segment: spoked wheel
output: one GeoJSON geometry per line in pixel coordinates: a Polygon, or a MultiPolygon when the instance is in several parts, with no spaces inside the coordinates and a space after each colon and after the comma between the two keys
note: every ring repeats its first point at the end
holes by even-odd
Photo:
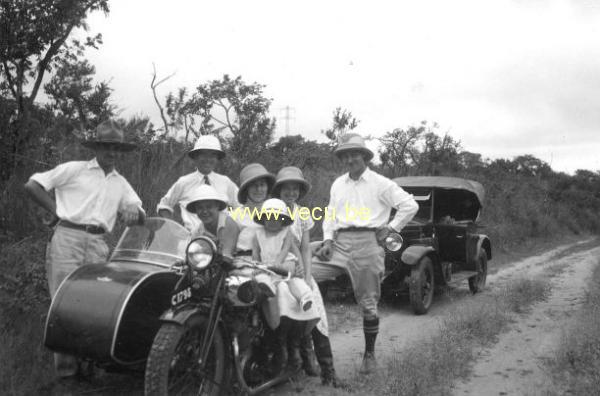
{"type": "Polygon", "coordinates": [[[202,342],[206,332],[207,322],[206,317],[196,316],[189,319],[185,326],[169,323],[163,324],[156,336],[147,361],[145,377],[145,395],[215,395],[224,394],[229,381],[228,358],[226,351],[226,345],[219,327],[216,328],[210,348],[203,368],[201,362],[201,356],[202,342]]]}
{"type": "Polygon", "coordinates": [[[477,275],[472,277],[468,279],[469,288],[473,294],[480,292],[484,289],[486,283],[487,273],[487,255],[485,251],[481,250],[478,255],[477,259],[477,263],[476,267],[477,275]]]}
{"type": "Polygon", "coordinates": [[[432,304],[434,292],[434,271],[432,262],[429,257],[423,257],[416,266],[412,269],[410,277],[409,290],[410,300],[414,313],[418,315],[427,313],[428,310],[432,304]]]}

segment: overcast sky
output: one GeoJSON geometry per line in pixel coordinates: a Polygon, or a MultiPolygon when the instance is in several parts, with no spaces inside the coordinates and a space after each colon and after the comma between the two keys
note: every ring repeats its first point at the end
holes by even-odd
{"type": "Polygon", "coordinates": [[[159,88],[162,96],[183,86],[193,89],[201,83],[227,74],[266,85],[265,95],[273,99],[272,115],[278,118],[278,135],[285,133],[284,106],[294,108],[289,132],[302,134],[311,139],[324,140],[319,131],[330,126],[333,111],[338,105],[351,111],[360,121],[357,131],[375,136],[425,120],[437,123],[462,143],[463,148],[490,158],[507,158],[530,153],[550,163],[554,170],[570,172],[582,168],[600,171],[600,3],[592,0],[568,1],[386,1],[196,1],[121,0],[110,2],[110,15],[94,14],[89,19],[90,31],[103,33],[104,43],[98,51],[88,51],[88,57],[96,67],[99,79],[111,79],[115,103],[124,109],[123,115],[148,114],[158,126],[161,122],[149,88],[153,61],[163,76],[176,72],[175,76],[159,88]]]}

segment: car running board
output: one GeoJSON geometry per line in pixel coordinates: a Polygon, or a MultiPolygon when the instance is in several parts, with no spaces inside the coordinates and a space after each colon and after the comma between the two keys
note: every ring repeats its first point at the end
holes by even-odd
{"type": "Polygon", "coordinates": [[[468,279],[469,278],[477,275],[477,271],[458,271],[460,272],[452,273],[451,279],[448,283],[448,285],[455,286],[455,285],[468,279]]]}

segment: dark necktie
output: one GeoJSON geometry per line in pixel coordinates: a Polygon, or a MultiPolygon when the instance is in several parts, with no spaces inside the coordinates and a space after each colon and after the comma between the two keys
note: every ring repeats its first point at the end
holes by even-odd
{"type": "Polygon", "coordinates": [[[207,185],[211,185],[210,181],[207,175],[204,175],[204,183],[207,185]]]}

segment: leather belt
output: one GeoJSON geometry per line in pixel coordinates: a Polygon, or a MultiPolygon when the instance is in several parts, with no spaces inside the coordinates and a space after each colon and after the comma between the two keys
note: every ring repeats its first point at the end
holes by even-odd
{"type": "Polygon", "coordinates": [[[65,220],[60,220],[58,224],[59,225],[65,227],[74,229],[84,231],[91,234],[104,234],[106,231],[102,227],[94,225],[78,224],[65,220]]]}
{"type": "Polygon", "coordinates": [[[345,228],[342,228],[337,230],[338,234],[340,232],[376,232],[377,228],[369,227],[349,227],[345,228]]]}

